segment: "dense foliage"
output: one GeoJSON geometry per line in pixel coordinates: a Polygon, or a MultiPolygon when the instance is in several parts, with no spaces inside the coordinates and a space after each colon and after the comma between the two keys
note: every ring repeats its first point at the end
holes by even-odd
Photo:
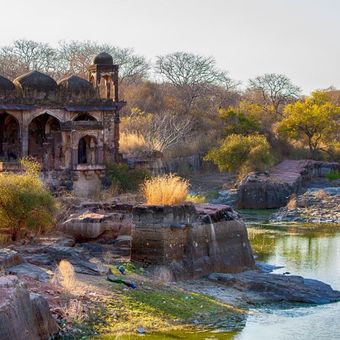
{"type": "Polygon", "coordinates": [[[273,157],[271,154],[270,146],[266,138],[262,135],[255,134],[246,136],[236,134],[232,134],[224,139],[224,140],[220,146],[209,151],[205,159],[214,162],[219,167],[220,171],[228,171],[242,173],[240,174],[253,170],[259,171],[264,170],[273,163],[273,157]]]}
{"type": "Polygon", "coordinates": [[[128,164],[120,164],[114,163],[108,165],[107,168],[106,178],[107,180],[107,186],[115,186],[118,190],[118,192],[136,191],[145,179],[149,177],[149,173],[145,170],[137,169],[129,169],[128,164]]]}
{"type": "Polygon", "coordinates": [[[336,142],[336,138],[340,128],[339,120],[340,114],[340,108],[331,103],[329,98],[325,92],[314,92],[311,96],[286,106],[284,112],[284,118],[280,123],[279,130],[281,134],[291,139],[308,145],[311,159],[317,156],[318,151],[330,151],[331,146],[336,142]]]}
{"type": "Polygon", "coordinates": [[[43,232],[52,227],[54,223],[54,214],[56,210],[56,203],[50,192],[45,188],[38,175],[38,165],[24,160],[23,164],[26,168],[25,172],[21,174],[5,173],[0,173],[0,233],[1,239],[10,239],[14,241],[21,237],[29,235],[43,232]]]}

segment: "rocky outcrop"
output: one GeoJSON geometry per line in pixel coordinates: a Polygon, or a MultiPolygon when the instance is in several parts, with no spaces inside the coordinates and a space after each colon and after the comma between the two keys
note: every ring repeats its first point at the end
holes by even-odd
{"type": "Polygon", "coordinates": [[[3,269],[21,264],[23,261],[22,257],[15,251],[7,248],[3,248],[1,249],[0,250],[0,269],[3,269]]]}
{"type": "Polygon", "coordinates": [[[300,276],[267,273],[256,271],[246,271],[246,272],[235,274],[214,273],[209,275],[209,279],[241,292],[243,300],[249,303],[263,303],[286,302],[295,302],[313,304],[323,304],[340,301],[340,292],[332,289],[331,286],[320,281],[311,279],[307,279],[300,276]]]}
{"type": "Polygon", "coordinates": [[[83,240],[96,239],[101,236],[105,233],[109,234],[112,239],[116,238],[120,234],[130,234],[130,221],[126,219],[126,215],[118,213],[97,213],[87,212],[77,216],[73,216],[62,224],[62,230],[67,234],[74,236],[76,240],[83,240]]]}
{"type": "Polygon", "coordinates": [[[0,340],[46,340],[58,332],[59,328],[56,322],[51,315],[47,301],[41,296],[37,294],[30,294],[19,282],[15,276],[4,276],[0,278],[0,340]]]}
{"type": "Polygon", "coordinates": [[[289,202],[286,207],[280,208],[278,212],[272,215],[271,220],[273,222],[288,222],[311,223],[333,223],[340,224],[340,187],[328,187],[330,188],[316,189],[311,189],[304,193],[304,194],[291,197],[289,202]]]}
{"type": "Polygon", "coordinates": [[[238,198],[237,207],[243,209],[264,209],[279,208],[286,205],[290,196],[294,193],[300,193],[303,188],[312,178],[321,177],[333,170],[340,169],[340,165],[337,163],[320,162],[311,160],[285,160],[271,169],[269,172],[261,173],[251,173],[243,179],[238,188],[238,198]]]}
{"type": "Polygon", "coordinates": [[[69,219],[64,222],[60,227],[63,232],[74,237],[78,241],[83,242],[92,240],[98,243],[109,244],[122,245],[121,250],[123,255],[129,255],[129,250],[131,247],[131,214],[132,206],[119,204],[84,203],[81,208],[79,213],[71,215],[69,219]]]}
{"type": "Polygon", "coordinates": [[[142,263],[165,267],[175,279],[192,278],[200,277],[214,271],[229,272],[238,272],[254,266],[254,261],[245,226],[237,213],[230,206],[203,204],[199,205],[184,204],[176,206],[152,206],[142,205],[134,207],[133,214],[132,245],[131,258],[142,263]]]}

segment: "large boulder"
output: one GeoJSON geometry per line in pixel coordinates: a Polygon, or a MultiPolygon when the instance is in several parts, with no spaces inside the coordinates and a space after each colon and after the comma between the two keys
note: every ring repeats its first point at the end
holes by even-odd
{"type": "Polygon", "coordinates": [[[285,302],[295,302],[313,304],[323,304],[340,301],[340,292],[332,289],[331,286],[320,281],[312,279],[307,279],[300,276],[268,273],[256,271],[248,271],[240,273],[234,274],[214,273],[209,275],[209,279],[235,289],[243,294],[243,299],[249,303],[262,303],[285,302]]]}
{"type": "Polygon", "coordinates": [[[37,294],[30,294],[27,289],[23,287],[15,276],[4,276],[0,278],[0,340],[44,340],[49,338],[58,332],[58,325],[51,315],[47,301],[41,296],[37,294]]]}
{"type": "Polygon", "coordinates": [[[286,160],[274,166],[269,172],[250,173],[242,180],[238,188],[238,196],[237,207],[243,209],[264,209],[279,208],[285,206],[292,194],[301,192],[303,188],[311,179],[324,176],[332,171],[340,169],[339,163],[332,163],[309,160],[286,160]]]}
{"type": "Polygon", "coordinates": [[[72,235],[77,240],[81,241],[100,238],[103,241],[107,240],[108,241],[116,239],[120,235],[130,235],[131,229],[131,219],[129,215],[124,212],[94,212],[89,211],[76,215],[72,216],[61,225],[61,229],[67,234],[72,235]]]}

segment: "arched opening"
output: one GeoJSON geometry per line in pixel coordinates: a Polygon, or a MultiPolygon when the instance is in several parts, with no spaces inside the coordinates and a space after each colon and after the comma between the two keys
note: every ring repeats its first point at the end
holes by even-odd
{"type": "Polygon", "coordinates": [[[5,113],[0,113],[0,159],[3,161],[14,161],[19,158],[21,154],[20,135],[20,129],[19,124],[16,118],[8,113],[4,112],[5,113]]]}
{"type": "Polygon", "coordinates": [[[28,151],[29,155],[37,159],[43,165],[43,169],[48,170],[52,170],[57,168],[60,166],[62,157],[62,136],[58,119],[46,113],[45,113],[33,119],[29,125],[29,146],[28,151]]]}
{"type": "Polygon", "coordinates": [[[91,136],[87,136],[80,138],[78,145],[78,164],[97,164],[97,142],[95,137],[91,136]]]}
{"type": "Polygon", "coordinates": [[[96,121],[96,119],[94,117],[87,113],[82,113],[78,115],[74,120],[75,121],[96,121]]]}

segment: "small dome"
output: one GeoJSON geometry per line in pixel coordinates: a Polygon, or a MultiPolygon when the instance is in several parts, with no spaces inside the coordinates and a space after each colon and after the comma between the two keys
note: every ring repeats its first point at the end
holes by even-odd
{"type": "Polygon", "coordinates": [[[105,52],[103,52],[94,57],[92,64],[97,65],[113,65],[113,59],[111,55],[105,52]]]}
{"type": "Polygon", "coordinates": [[[3,92],[8,92],[15,91],[16,89],[14,84],[8,79],[4,77],[0,76],[0,91],[3,92]]]}
{"type": "Polygon", "coordinates": [[[93,87],[91,83],[84,79],[80,77],[73,75],[59,81],[58,83],[59,87],[62,87],[66,89],[71,92],[79,92],[77,93],[92,91],[93,87]]]}
{"type": "Polygon", "coordinates": [[[90,82],[84,79],[74,75],[73,75],[59,81],[58,84],[59,89],[59,93],[62,99],[71,101],[72,102],[83,102],[93,98],[96,96],[95,90],[90,82]]]}
{"type": "Polygon", "coordinates": [[[14,80],[15,83],[20,85],[23,90],[34,90],[43,92],[47,92],[56,90],[57,86],[57,84],[54,79],[47,75],[37,71],[32,71],[30,72],[25,74],[21,76],[20,76],[14,80]]]}

